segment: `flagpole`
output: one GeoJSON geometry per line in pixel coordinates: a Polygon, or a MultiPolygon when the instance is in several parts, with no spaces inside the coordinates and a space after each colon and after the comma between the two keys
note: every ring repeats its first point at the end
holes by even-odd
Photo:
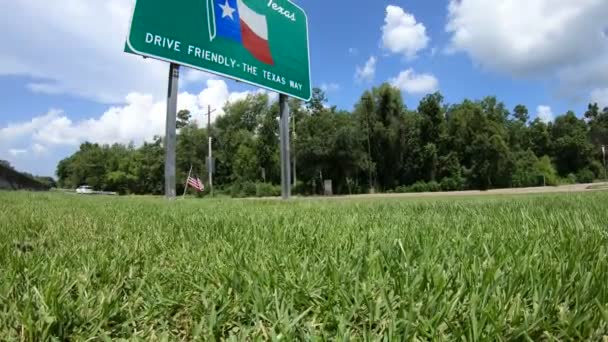
{"type": "Polygon", "coordinates": [[[188,176],[186,180],[183,196],[183,199],[185,199],[185,196],[187,191],[188,185],[188,181],[190,178],[191,173],[192,169],[192,165],[191,163],[191,167],[189,171],[188,176]]]}

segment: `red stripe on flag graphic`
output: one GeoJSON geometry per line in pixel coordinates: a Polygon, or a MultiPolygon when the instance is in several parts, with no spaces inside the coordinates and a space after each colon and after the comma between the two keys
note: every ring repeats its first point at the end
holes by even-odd
{"type": "Polygon", "coordinates": [[[274,65],[273,59],[271,55],[270,48],[268,41],[258,36],[249,26],[245,21],[241,20],[241,27],[242,41],[244,46],[254,57],[262,62],[270,65],[274,65]]]}

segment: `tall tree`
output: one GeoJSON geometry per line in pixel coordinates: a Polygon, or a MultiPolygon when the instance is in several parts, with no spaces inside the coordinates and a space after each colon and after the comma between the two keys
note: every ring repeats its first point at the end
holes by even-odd
{"type": "Polygon", "coordinates": [[[375,173],[377,177],[378,184],[381,189],[390,189],[396,186],[398,177],[402,164],[403,125],[402,116],[405,110],[400,90],[386,83],[372,90],[373,107],[375,111],[373,115],[368,114],[366,119],[370,121],[371,137],[371,149],[372,159],[375,163],[375,173]]]}
{"type": "Polygon", "coordinates": [[[177,114],[177,118],[176,127],[177,129],[181,129],[189,124],[191,118],[191,114],[189,110],[180,110],[177,114]]]}
{"type": "Polygon", "coordinates": [[[517,120],[524,124],[528,122],[529,120],[529,112],[526,106],[519,104],[514,108],[513,113],[513,117],[517,120]]]}
{"type": "Polygon", "coordinates": [[[574,113],[570,111],[564,115],[556,118],[555,122],[551,128],[552,142],[552,149],[557,170],[563,177],[571,173],[576,173],[588,167],[592,160],[593,149],[591,144],[587,139],[587,123],[583,119],[578,119],[574,113]]]}

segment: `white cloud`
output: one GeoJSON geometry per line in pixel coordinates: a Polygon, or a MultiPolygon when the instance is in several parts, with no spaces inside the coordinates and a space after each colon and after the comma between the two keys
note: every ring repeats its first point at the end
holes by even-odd
{"type": "Polygon", "coordinates": [[[367,61],[363,67],[358,66],[356,67],[355,78],[358,82],[371,82],[375,76],[376,66],[377,60],[375,56],[371,56],[367,61]]]}
{"type": "Polygon", "coordinates": [[[348,53],[350,56],[354,56],[358,55],[359,52],[357,48],[354,48],[352,47],[348,49],[348,53]]]}
{"type": "Polygon", "coordinates": [[[37,155],[43,155],[47,153],[48,149],[44,146],[38,143],[36,143],[32,145],[31,150],[37,155]]]}
{"type": "Polygon", "coordinates": [[[596,54],[608,48],[608,42],[603,32],[605,28],[608,11],[605,0],[506,0],[499,2],[483,0],[451,0],[449,6],[447,31],[452,34],[451,47],[458,51],[465,51],[476,61],[488,68],[524,76],[537,74],[581,62],[589,61],[596,54]]]}
{"type": "Polygon", "coordinates": [[[59,94],[63,93],[65,91],[58,85],[53,83],[35,82],[31,82],[26,85],[27,88],[31,91],[35,93],[48,94],[52,95],[59,94]]]}
{"type": "Polygon", "coordinates": [[[325,83],[321,84],[320,89],[324,91],[325,92],[334,92],[340,90],[340,85],[332,82],[333,83],[325,83]]]}
{"type": "Polygon", "coordinates": [[[557,96],[580,102],[588,101],[590,92],[595,89],[608,88],[608,40],[606,19],[608,15],[608,6],[604,0],[506,0],[498,2],[483,0],[450,0],[446,29],[451,35],[451,42],[448,50],[452,52],[461,51],[466,53],[477,63],[487,69],[496,71],[520,78],[555,78],[557,82],[557,96]]]}
{"type": "Polygon", "coordinates": [[[416,57],[418,52],[426,48],[430,39],[427,35],[425,26],[421,23],[418,23],[413,15],[405,12],[401,7],[390,5],[386,9],[385,25],[382,28],[382,44],[384,48],[395,54],[402,54],[410,59],[416,57]]]}
{"type": "MultiPolygon", "coordinates": [[[[566,98],[583,102],[589,101],[589,94],[593,92],[597,93],[602,89],[608,88],[608,51],[603,54],[599,53],[597,58],[588,62],[571,66],[564,68],[558,72],[558,78],[560,82],[557,95],[566,98]]],[[[596,55],[593,52],[591,56],[596,55]]]]}
{"type": "Polygon", "coordinates": [[[602,109],[606,107],[608,107],[608,88],[604,88],[602,89],[594,89],[591,93],[591,102],[596,103],[599,105],[600,109],[602,109]]]}
{"type": "Polygon", "coordinates": [[[536,114],[538,118],[542,121],[546,123],[552,122],[554,119],[554,115],[550,106],[542,105],[541,105],[537,107],[537,112],[536,114]]]}
{"type": "MultiPolygon", "coordinates": [[[[58,161],[73,152],[79,144],[85,141],[104,144],[133,142],[138,145],[151,140],[156,135],[164,135],[165,127],[166,104],[163,98],[156,98],[149,94],[131,93],[125,98],[125,104],[111,107],[97,116],[79,120],[72,119],[69,114],[59,110],[53,110],[27,121],[10,123],[0,129],[0,159],[8,160],[20,169],[39,174],[52,174],[58,161]]],[[[226,103],[243,99],[250,95],[267,94],[270,102],[278,100],[278,94],[261,89],[238,92],[231,92],[223,80],[207,80],[205,88],[197,94],[186,92],[180,93],[178,97],[178,109],[189,109],[197,126],[205,126],[207,122],[206,114],[208,105],[217,110],[212,115],[212,121],[224,114],[223,108],[226,103]]]]}
{"type": "Polygon", "coordinates": [[[397,77],[391,79],[390,83],[403,91],[407,93],[414,94],[425,94],[437,91],[439,88],[439,83],[436,77],[431,74],[416,74],[414,70],[411,68],[401,72],[397,77]]]}
{"type": "Polygon", "coordinates": [[[0,75],[23,75],[35,79],[27,87],[34,92],[52,94],[65,93],[105,103],[118,103],[124,100],[124,95],[135,91],[152,94],[156,97],[161,96],[166,92],[166,83],[168,64],[124,53],[123,49],[131,14],[133,0],[113,0],[97,1],[75,0],[62,0],[60,5],[53,1],[20,0],[18,1],[0,1],[0,10],[1,15],[0,30],[11,33],[4,36],[0,49],[0,75]]]}
{"type": "Polygon", "coordinates": [[[27,150],[25,149],[9,149],[8,151],[11,156],[16,157],[23,154],[27,153],[27,150]]]}
{"type": "Polygon", "coordinates": [[[24,122],[16,124],[11,124],[9,123],[6,127],[0,128],[0,141],[6,146],[9,142],[17,140],[22,137],[27,136],[47,125],[54,120],[61,114],[60,110],[52,109],[45,115],[36,117],[27,122],[24,122]]]}
{"type": "Polygon", "coordinates": [[[215,77],[212,74],[194,69],[183,67],[180,76],[180,80],[184,85],[186,84],[201,83],[213,78],[215,77]]]}
{"type": "MultiPolygon", "coordinates": [[[[105,144],[133,142],[138,145],[145,141],[149,141],[156,135],[164,135],[166,111],[166,102],[162,100],[156,100],[151,94],[131,93],[126,97],[124,105],[111,107],[98,117],[75,121],[69,118],[67,114],[59,110],[52,110],[27,122],[11,124],[0,129],[0,141],[6,146],[29,143],[32,151],[41,154],[46,152],[48,148],[55,146],[76,146],[84,141],[105,144]]],[[[202,126],[207,122],[206,115],[208,106],[216,110],[212,115],[212,121],[224,114],[223,108],[226,103],[241,100],[252,94],[268,94],[270,101],[275,101],[278,96],[265,90],[230,92],[226,83],[221,80],[206,80],[206,87],[198,94],[183,92],[178,95],[178,110],[185,109],[190,111],[194,120],[202,126]]]]}

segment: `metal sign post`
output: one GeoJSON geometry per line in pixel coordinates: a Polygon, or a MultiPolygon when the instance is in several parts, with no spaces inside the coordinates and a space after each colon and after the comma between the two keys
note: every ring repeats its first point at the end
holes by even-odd
{"type": "Polygon", "coordinates": [[[172,63],[171,62],[169,70],[168,85],[166,123],[165,146],[165,197],[170,200],[175,199],[176,195],[176,119],[177,105],[179,74],[179,65],[172,63]]]}
{"type": "Polygon", "coordinates": [[[281,179],[282,197],[285,201],[291,197],[291,165],[290,161],[289,122],[289,108],[287,95],[281,94],[279,96],[280,118],[280,146],[281,168],[281,179]]]}

